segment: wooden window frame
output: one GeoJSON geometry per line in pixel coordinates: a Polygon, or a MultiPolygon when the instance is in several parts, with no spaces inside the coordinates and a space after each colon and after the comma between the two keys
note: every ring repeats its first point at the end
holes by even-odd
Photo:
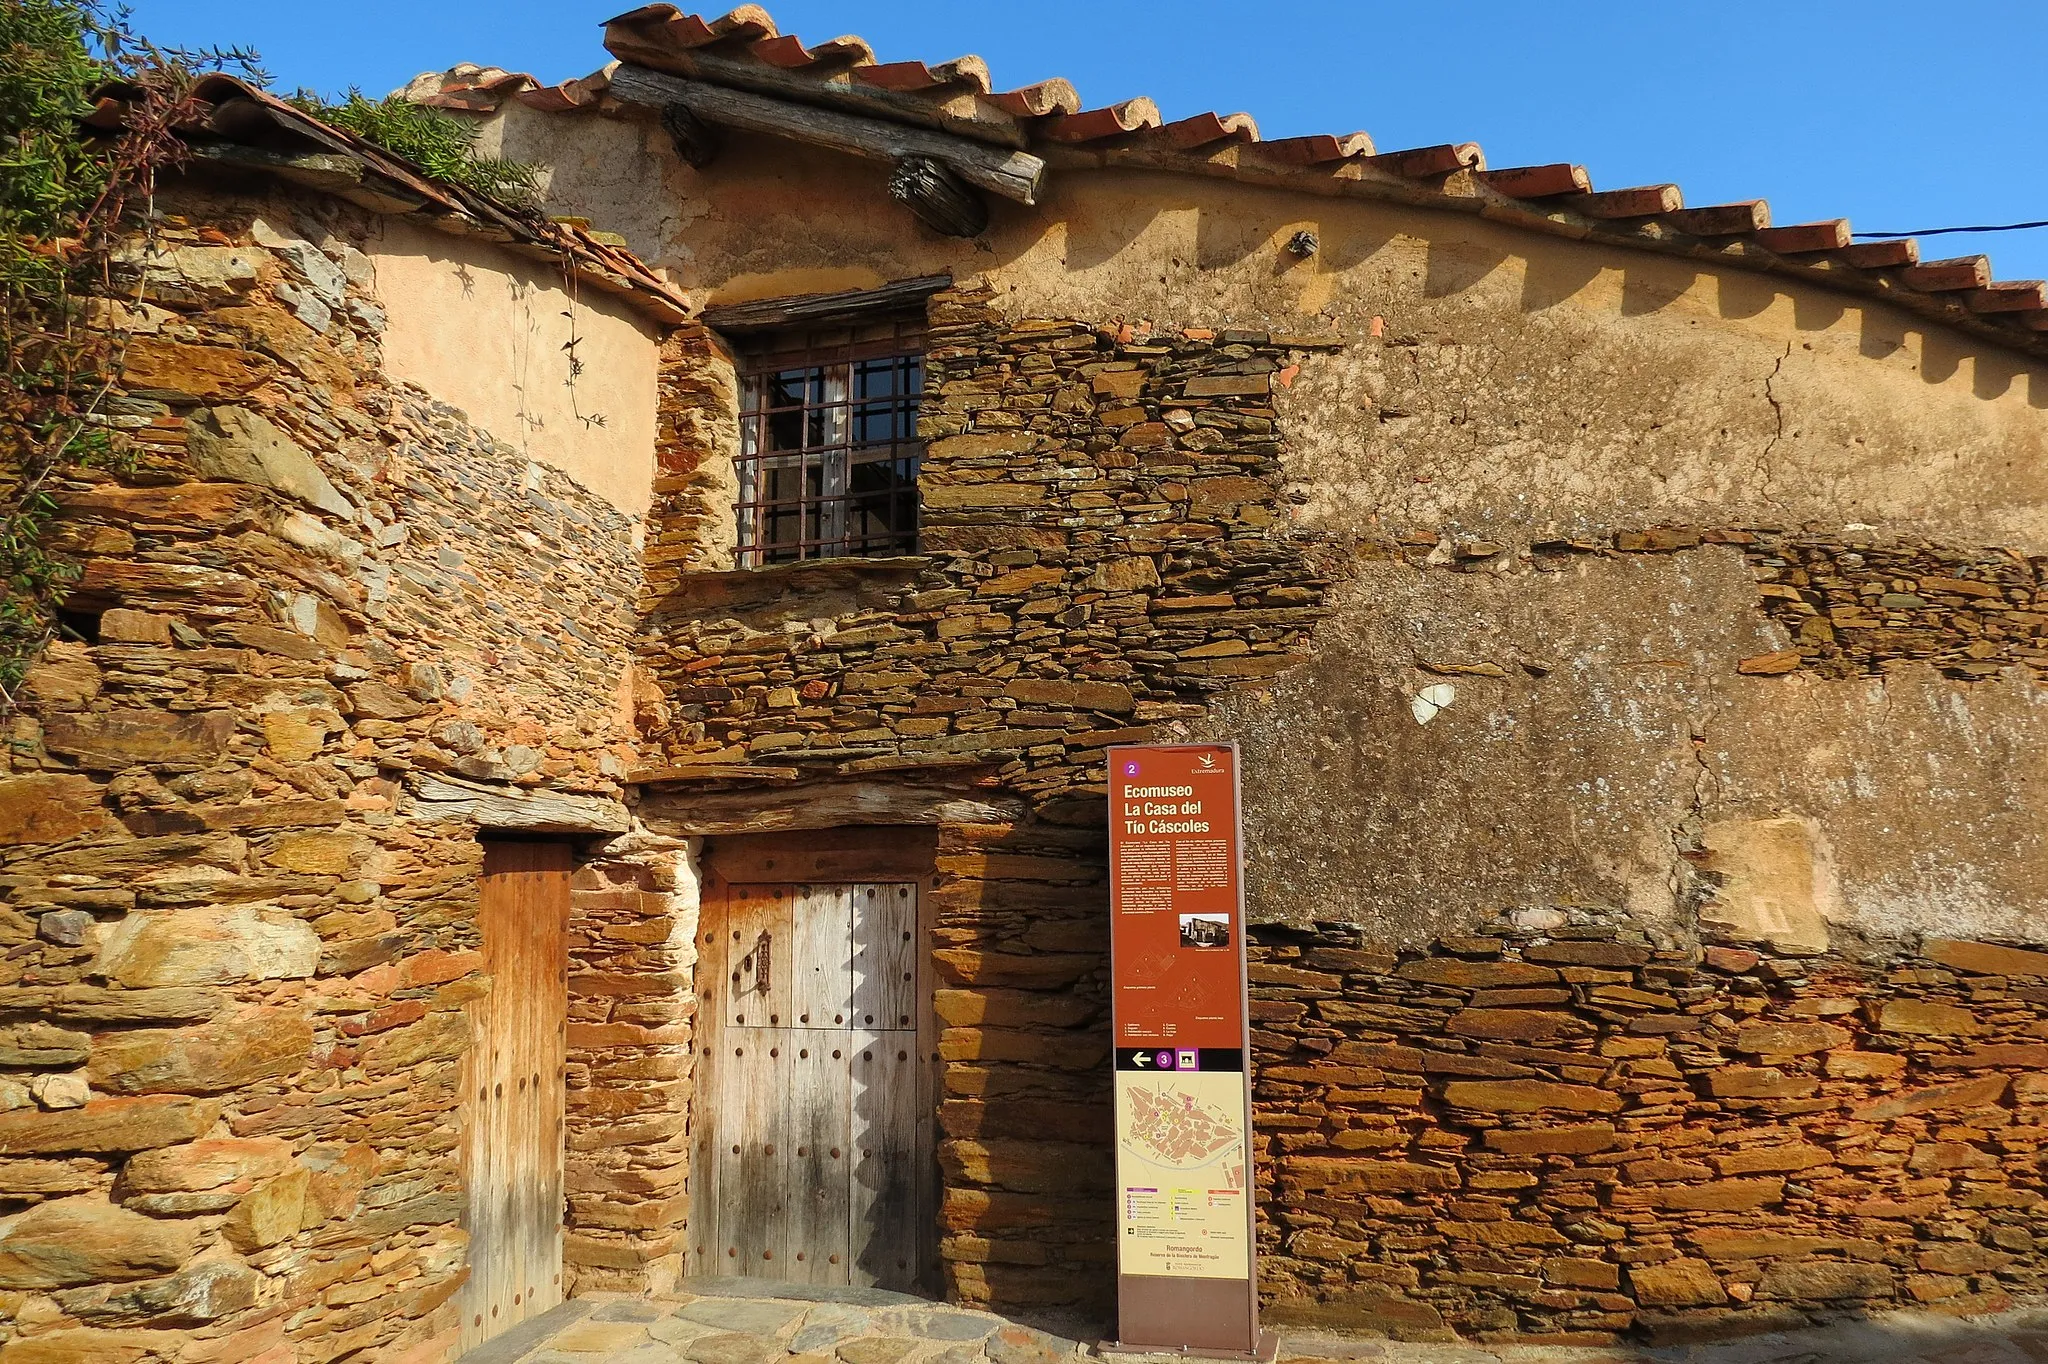
{"type": "Polygon", "coordinates": [[[924,446],[917,433],[927,343],[926,300],[951,283],[949,276],[929,276],[865,291],[769,300],[706,309],[700,320],[731,339],[740,391],[740,449],[735,453],[737,567],[752,568],[837,557],[885,557],[918,553],[921,504],[916,484],[924,446]]]}

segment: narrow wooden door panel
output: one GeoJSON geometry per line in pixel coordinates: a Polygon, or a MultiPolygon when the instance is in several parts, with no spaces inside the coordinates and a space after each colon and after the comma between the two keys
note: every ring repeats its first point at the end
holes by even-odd
{"type": "Polygon", "coordinates": [[[919,1143],[915,1033],[894,1029],[889,1032],[856,1031],[852,1034],[851,1137],[853,1164],[849,1194],[850,1238],[853,1254],[850,1281],[856,1285],[906,1290],[916,1285],[928,1212],[920,1196],[922,1181],[917,1178],[920,1151],[929,1149],[919,1143]]]}
{"type": "Polygon", "coordinates": [[[786,1277],[796,1282],[848,1283],[847,1259],[849,1227],[848,1173],[849,1113],[848,1034],[842,1029],[798,1029],[788,1035],[796,1053],[791,1061],[788,1112],[793,1147],[783,1165],[789,1185],[790,1238],[792,1258],[786,1277]]]}
{"type": "Polygon", "coordinates": [[[796,1027],[845,1027],[850,1009],[853,970],[848,947],[850,924],[850,894],[847,886],[809,885],[788,888],[791,906],[791,1007],[796,1027]]]}
{"type": "Polygon", "coordinates": [[[722,1125],[726,1148],[717,1152],[719,1166],[719,1223],[726,1268],[721,1272],[745,1277],[786,1278],[788,1183],[785,1166],[788,1075],[780,1051],[789,1034],[783,1028],[726,1026],[722,1040],[721,1055],[723,1078],[719,1093],[720,1111],[734,1119],[722,1125]]]}
{"type": "Polygon", "coordinates": [[[463,1066],[462,1155],[468,1198],[470,1278],[463,1290],[460,1346],[466,1350],[561,1301],[566,1014],[566,940],[571,852],[564,844],[486,842],[478,914],[485,970],[492,980],[491,992],[469,1008],[473,1040],[463,1066]]]}
{"type": "Polygon", "coordinates": [[[918,1063],[917,894],[913,884],[735,884],[707,904],[705,1005],[700,1090],[713,1106],[700,1118],[700,1167],[693,1181],[697,1273],[914,1289],[921,1277],[931,1208],[923,1187],[932,1149],[924,1071],[918,1063]]]}
{"type": "Polygon", "coordinates": [[[853,971],[853,1026],[884,1030],[915,1028],[915,1003],[916,894],[913,886],[902,884],[851,886],[853,971]]]}

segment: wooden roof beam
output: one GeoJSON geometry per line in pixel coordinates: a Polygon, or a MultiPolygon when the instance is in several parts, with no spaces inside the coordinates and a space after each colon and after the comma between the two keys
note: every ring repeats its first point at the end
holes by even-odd
{"type": "Polygon", "coordinates": [[[1025,205],[1035,203],[1046,165],[1040,157],[947,134],[859,116],[623,64],[612,75],[609,90],[617,99],[658,108],[679,104],[704,122],[793,140],[895,165],[915,157],[941,163],[970,184],[1025,205]]]}

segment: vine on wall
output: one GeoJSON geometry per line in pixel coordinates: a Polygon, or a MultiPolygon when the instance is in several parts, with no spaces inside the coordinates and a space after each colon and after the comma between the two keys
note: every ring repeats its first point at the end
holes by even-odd
{"type": "Polygon", "coordinates": [[[261,81],[253,53],[237,48],[161,48],[133,34],[124,17],[88,0],[8,0],[0,6],[0,195],[0,712],[10,711],[29,665],[58,629],[57,609],[78,569],[48,548],[48,533],[58,506],[49,485],[60,471],[119,459],[120,452],[101,409],[120,372],[124,339],[117,320],[91,314],[88,300],[109,297],[109,260],[121,233],[149,226],[149,202],[157,173],[183,154],[173,128],[191,113],[187,94],[197,73],[232,66],[261,81]],[[81,124],[98,92],[117,87],[129,114],[114,135],[89,135],[81,124]]]}

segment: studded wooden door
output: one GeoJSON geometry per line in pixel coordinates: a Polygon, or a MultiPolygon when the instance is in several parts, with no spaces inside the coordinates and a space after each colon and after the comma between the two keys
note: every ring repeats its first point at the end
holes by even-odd
{"type": "Polygon", "coordinates": [[[693,1182],[692,1269],[698,1274],[910,1289],[919,1285],[932,1213],[924,1172],[931,1162],[929,1107],[919,1062],[917,888],[907,883],[871,884],[744,884],[727,886],[722,904],[707,905],[700,943],[699,1161],[693,1182]]]}
{"type": "Polygon", "coordinates": [[[571,850],[564,843],[488,842],[485,847],[479,906],[482,954],[493,983],[489,996],[470,1005],[471,1046],[462,1071],[462,1159],[467,1187],[470,1277],[462,1290],[461,1349],[467,1349],[562,1301],[567,928],[570,905],[571,850]]]}

